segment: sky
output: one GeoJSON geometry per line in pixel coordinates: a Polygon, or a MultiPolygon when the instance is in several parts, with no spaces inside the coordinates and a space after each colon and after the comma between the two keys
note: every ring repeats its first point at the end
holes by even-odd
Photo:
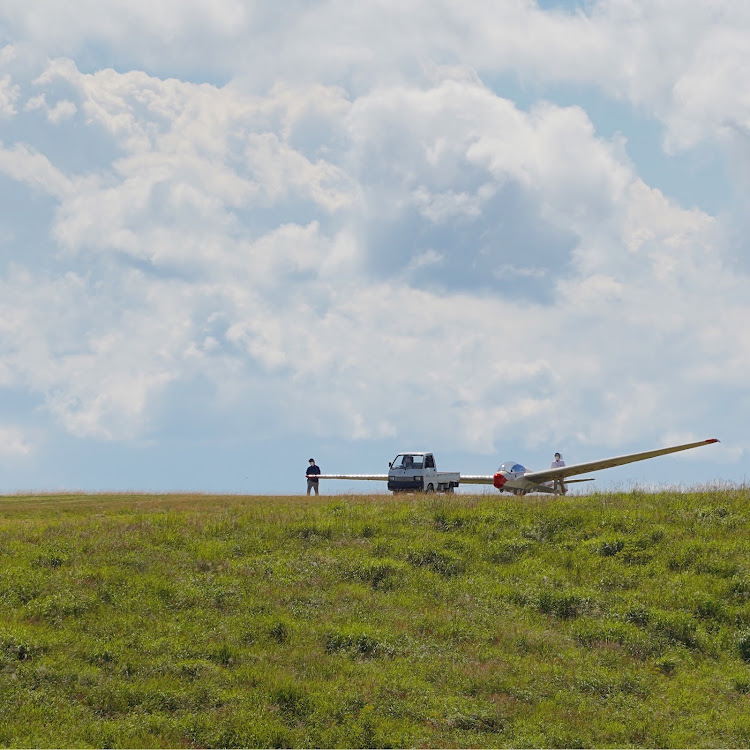
{"type": "MultiPolygon", "coordinates": [[[[750,409],[750,4],[728,0],[592,0],[564,2],[525,0],[306,0],[281,3],[232,0],[3,0],[0,17],[0,492],[137,490],[287,494],[304,491],[307,460],[314,456],[324,472],[381,472],[400,450],[434,451],[439,469],[491,474],[506,459],[545,469],[559,450],[569,464],[713,437],[722,443],[598,474],[599,489],[747,482],[750,409]]],[[[327,483],[324,492],[377,491],[379,486],[327,483]]]]}

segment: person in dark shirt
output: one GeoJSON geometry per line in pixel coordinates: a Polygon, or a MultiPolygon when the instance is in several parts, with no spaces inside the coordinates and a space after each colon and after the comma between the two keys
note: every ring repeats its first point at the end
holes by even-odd
{"type": "Polygon", "coordinates": [[[318,486],[319,482],[317,475],[321,473],[320,469],[316,464],[314,458],[309,458],[309,465],[306,471],[307,483],[307,495],[311,495],[311,490],[314,490],[316,496],[319,495],[319,490],[318,486]]]}

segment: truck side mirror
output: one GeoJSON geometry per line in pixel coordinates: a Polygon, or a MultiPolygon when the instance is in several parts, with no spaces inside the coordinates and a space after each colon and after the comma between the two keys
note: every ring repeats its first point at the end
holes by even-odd
{"type": "Polygon", "coordinates": [[[392,468],[392,462],[389,462],[388,464],[389,468],[392,468]]]}

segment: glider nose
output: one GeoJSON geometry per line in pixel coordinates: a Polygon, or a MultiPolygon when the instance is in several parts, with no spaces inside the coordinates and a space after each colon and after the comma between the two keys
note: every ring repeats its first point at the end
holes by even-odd
{"type": "Polygon", "coordinates": [[[493,484],[498,490],[502,490],[503,486],[507,481],[507,477],[505,476],[503,472],[497,472],[494,476],[493,480],[493,484]]]}

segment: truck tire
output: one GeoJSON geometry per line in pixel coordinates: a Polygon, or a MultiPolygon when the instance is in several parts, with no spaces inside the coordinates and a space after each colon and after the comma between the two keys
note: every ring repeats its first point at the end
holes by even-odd
{"type": "Polygon", "coordinates": [[[428,484],[425,491],[429,494],[434,493],[434,488],[433,484],[428,484]]]}

